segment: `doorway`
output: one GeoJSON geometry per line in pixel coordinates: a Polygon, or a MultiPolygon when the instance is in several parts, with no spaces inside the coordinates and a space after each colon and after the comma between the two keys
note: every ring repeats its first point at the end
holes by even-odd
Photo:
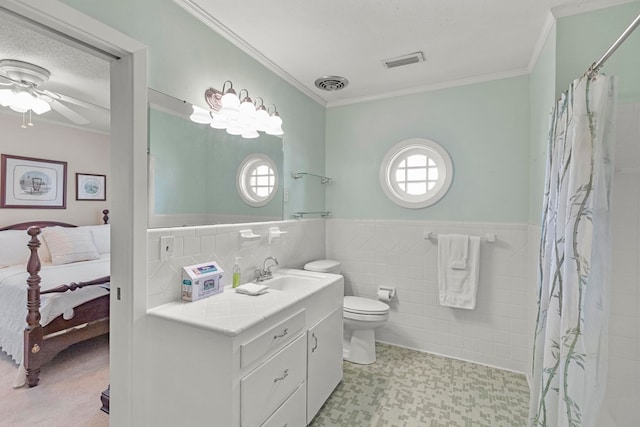
{"type": "Polygon", "coordinates": [[[111,143],[111,187],[118,190],[111,193],[111,254],[110,357],[111,409],[110,424],[122,426],[145,424],[131,409],[141,403],[141,394],[135,391],[144,384],[143,371],[144,335],[139,322],[146,313],[146,144],[147,137],[146,126],[146,46],[56,0],[35,3],[19,0],[3,1],[2,11],[25,18],[28,22],[47,28],[59,37],[74,39],[86,47],[107,53],[119,58],[110,63],[111,143]]]}

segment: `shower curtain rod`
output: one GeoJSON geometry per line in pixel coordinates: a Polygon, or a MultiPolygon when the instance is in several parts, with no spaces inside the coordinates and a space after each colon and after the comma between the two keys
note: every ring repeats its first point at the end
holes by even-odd
{"type": "Polygon", "coordinates": [[[629,26],[603,55],[600,59],[592,64],[587,71],[589,75],[597,72],[617,49],[627,38],[640,24],[640,14],[635,19],[629,26]]]}

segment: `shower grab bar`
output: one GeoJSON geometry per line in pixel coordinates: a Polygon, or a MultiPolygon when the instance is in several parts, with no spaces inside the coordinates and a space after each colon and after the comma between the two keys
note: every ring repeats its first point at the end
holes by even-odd
{"type": "MultiPolygon", "coordinates": [[[[497,239],[497,238],[496,234],[492,233],[488,233],[484,235],[479,238],[483,241],[487,241],[489,243],[495,243],[497,239]]],[[[425,232],[424,235],[424,239],[436,242],[438,241],[438,234],[430,231],[431,232],[425,232]]]]}

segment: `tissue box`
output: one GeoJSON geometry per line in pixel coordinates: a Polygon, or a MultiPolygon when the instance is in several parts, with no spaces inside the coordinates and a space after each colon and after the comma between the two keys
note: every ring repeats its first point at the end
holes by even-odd
{"type": "Polygon", "coordinates": [[[187,301],[195,301],[223,291],[220,281],[223,271],[216,262],[212,262],[205,263],[183,267],[182,278],[182,300],[187,301]]]}

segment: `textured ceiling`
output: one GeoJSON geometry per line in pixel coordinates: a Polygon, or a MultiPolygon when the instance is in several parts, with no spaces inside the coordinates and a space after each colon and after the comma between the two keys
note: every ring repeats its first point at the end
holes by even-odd
{"type": "MultiPolygon", "coordinates": [[[[38,87],[96,105],[96,109],[67,102],[62,102],[68,107],[88,119],[91,123],[86,126],[73,125],[102,132],[109,132],[109,66],[108,62],[34,30],[0,13],[0,59],[13,59],[31,63],[47,69],[51,74],[49,80],[38,87]]],[[[72,125],[69,121],[53,110],[38,116],[34,116],[34,120],[52,121],[72,125]]],[[[21,117],[19,113],[0,107],[2,113],[15,115],[21,117]]]]}

